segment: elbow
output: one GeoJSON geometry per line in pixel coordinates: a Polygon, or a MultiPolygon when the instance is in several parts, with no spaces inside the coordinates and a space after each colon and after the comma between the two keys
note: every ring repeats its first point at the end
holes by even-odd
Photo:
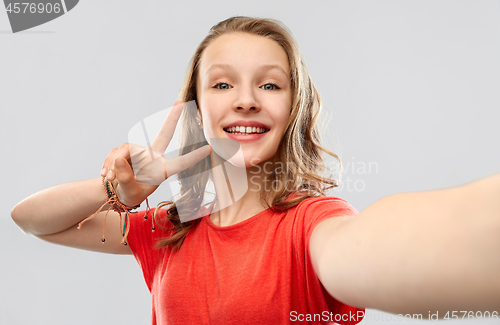
{"type": "Polygon", "coordinates": [[[22,209],[19,207],[20,203],[19,203],[12,208],[11,213],[11,217],[14,222],[14,223],[20,227],[21,214],[20,210],[22,209]]]}
{"type": "Polygon", "coordinates": [[[26,222],[25,213],[23,213],[23,207],[22,202],[20,202],[14,206],[11,211],[11,217],[13,221],[25,234],[32,235],[32,234],[29,230],[28,223],[26,222]]]}

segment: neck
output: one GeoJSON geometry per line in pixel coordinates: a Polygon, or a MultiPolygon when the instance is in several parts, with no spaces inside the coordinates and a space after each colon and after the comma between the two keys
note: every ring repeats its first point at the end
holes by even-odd
{"type": "MultiPolygon", "coordinates": [[[[218,226],[227,226],[235,224],[245,220],[266,209],[266,205],[261,202],[261,191],[269,188],[270,184],[265,184],[264,179],[266,175],[266,170],[262,167],[264,163],[246,168],[237,167],[228,162],[224,161],[212,151],[212,174],[216,195],[216,200],[215,205],[210,216],[211,221],[218,226]]],[[[268,166],[267,171],[271,170],[268,166]]]]}

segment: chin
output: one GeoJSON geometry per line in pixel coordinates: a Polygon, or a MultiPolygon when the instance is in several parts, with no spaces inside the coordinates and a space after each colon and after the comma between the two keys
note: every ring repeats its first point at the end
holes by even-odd
{"type": "Polygon", "coordinates": [[[246,168],[251,167],[251,164],[245,160],[243,156],[241,155],[242,156],[235,155],[227,160],[230,164],[238,168],[246,168]]]}
{"type": "Polygon", "coordinates": [[[249,168],[252,167],[259,165],[262,165],[269,161],[272,161],[273,156],[253,155],[249,155],[249,159],[245,159],[245,167],[249,168]]]}
{"type": "Polygon", "coordinates": [[[250,168],[255,166],[261,162],[261,161],[263,161],[258,158],[245,158],[243,154],[238,154],[242,152],[240,151],[239,153],[230,158],[225,161],[229,162],[232,165],[239,168],[250,168]]]}

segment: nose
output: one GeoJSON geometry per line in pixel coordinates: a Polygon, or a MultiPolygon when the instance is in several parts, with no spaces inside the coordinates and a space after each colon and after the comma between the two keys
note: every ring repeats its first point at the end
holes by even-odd
{"type": "Polygon", "coordinates": [[[240,87],[237,93],[237,98],[235,101],[234,110],[242,112],[247,112],[260,111],[260,106],[257,99],[255,91],[250,85],[245,85],[240,87]]]}

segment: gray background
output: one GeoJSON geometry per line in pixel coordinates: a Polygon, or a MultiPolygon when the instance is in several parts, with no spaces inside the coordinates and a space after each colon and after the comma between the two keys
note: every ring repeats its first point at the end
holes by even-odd
{"type": "MultiPolygon", "coordinates": [[[[324,107],[332,120],[324,132],[327,146],[339,153],[351,169],[342,176],[352,184],[332,193],[346,199],[359,210],[385,195],[402,191],[424,190],[457,185],[499,171],[498,137],[500,66],[500,10],[498,0],[338,1],[162,1],[82,1],[70,12],[55,20],[18,34],[12,34],[6,12],[0,8],[0,130],[2,185],[0,189],[0,324],[148,324],[150,320],[150,296],[134,257],[99,254],[52,245],[22,234],[10,218],[10,209],[20,200],[37,191],[60,183],[96,177],[109,150],[127,140],[128,129],[141,119],[168,107],[175,101],[188,61],[198,44],[213,24],[234,15],[264,16],[282,20],[296,36],[313,78],[324,99],[324,107]],[[372,171],[358,169],[371,163],[372,171]]],[[[369,309],[365,324],[403,323],[381,312],[369,309]]],[[[490,321],[483,324],[496,324],[500,321],[490,321]]]]}

